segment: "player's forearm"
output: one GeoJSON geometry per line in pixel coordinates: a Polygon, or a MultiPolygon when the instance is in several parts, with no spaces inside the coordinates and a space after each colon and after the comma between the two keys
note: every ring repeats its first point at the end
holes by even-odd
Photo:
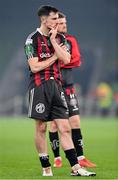
{"type": "Polygon", "coordinates": [[[32,63],[33,60],[29,60],[29,62],[30,68],[33,73],[36,73],[40,71],[45,69],[50,66],[56,61],[57,57],[55,56],[53,56],[51,57],[46,60],[39,62],[39,61],[32,63]]]}
{"type": "Polygon", "coordinates": [[[54,48],[57,56],[59,60],[60,58],[62,60],[64,64],[68,64],[70,61],[70,57],[71,57],[69,53],[57,44],[56,40],[52,40],[54,41],[51,41],[54,48]]]}

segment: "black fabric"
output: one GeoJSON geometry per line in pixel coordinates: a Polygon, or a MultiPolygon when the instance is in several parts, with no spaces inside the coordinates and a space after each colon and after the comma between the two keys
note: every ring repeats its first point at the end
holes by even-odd
{"type": "Polygon", "coordinates": [[[69,86],[74,84],[74,80],[72,70],[71,68],[63,69],[62,67],[61,71],[62,75],[62,83],[63,87],[69,86]]]}
{"type": "Polygon", "coordinates": [[[68,160],[71,166],[71,167],[75,165],[76,164],[78,164],[77,155],[75,149],[71,149],[63,151],[65,152],[66,157],[68,160]]]}
{"type": "Polygon", "coordinates": [[[52,150],[55,158],[60,156],[59,147],[59,137],[58,132],[49,132],[49,137],[51,145],[52,150]]]}
{"type": "Polygon", "coordinates": [[[39,159],[41,163],[41,166],[44,168],[52,166],[51,165],[49,161],[49,156],[41,156],[43,157],[39,157],[39,159]]]}
{"type": "MultiPolygon", "coordinates": [[[[38,57],[39,61],[44,61],[49,58],[53,56],[54,52],[54,48],[52,46],[50,42],[50,37],[42,35],[39,31],[35,31],[35,32],[30,34],[27,39],[25,45],[25,51],[27,59],[35,57],[38,57]]],[[[50,79],[51,75],[52,76],[58,81],[61,81],[61,77],[60,68],[59,60],[58,60],[49,67],[39,72],[35,73],[32,72],[30,68],[29,67],[30,75],[30,79],[29,88],[31,89],[36,86],[39,86],[46,81],[50,79]]],[[[64,43],[64,39],[66,43],[66,40],[64,36],[65,35],[57,34],[57,35],[56,39],[59,44],[64,43]]]]}
{"type": "Polygon", "coordinates": [[[48,80],[50,81],[47,81],[41,85],[34,88],[30,91],[30,96],[29,111],[28,116],[34,119],[39,120],[48,121],[56,119],[68,119],[68,109],[64,94],[62,87],[56,81],[52,79],[48,80]]]}
{"type": "Polygon", "coordinates": [[[79,107],[78,100],[75,93],[72,92],[73,87],[74,88],[73,84],[72,86],[63,87],[63,88],[65,95],[66,101],[68,106],[69,112],[69,117],[76,115],[79,115],[80,113],[79,107]],[[70,92],[70,94],[67,94],[67,90],[71,91],[70,92]]]}
{"type": "Polygon", "coordinates": [[[75,148],[77,155],[78,156],[82,156],[83,154],[83,145],[82,138],[81,129],[72,129],[72,138],[75,148]]]}

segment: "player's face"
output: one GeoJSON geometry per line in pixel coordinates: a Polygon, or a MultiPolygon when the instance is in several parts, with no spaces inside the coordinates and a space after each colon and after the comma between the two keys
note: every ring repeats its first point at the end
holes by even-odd
{"type": "Polygon", "coordinates": [[[59,18],[58,21],[58,32],[65,33],[67,32],[67,23],[66,18],[59,18]]]}
{"type": "Polygon", "coordinates": [[[49,15],[48,17],[47,15],[45,26],[46,24],[46,27],[50,29],[56,27],[58,24],[58,13],[51,12],[49,15]]]}

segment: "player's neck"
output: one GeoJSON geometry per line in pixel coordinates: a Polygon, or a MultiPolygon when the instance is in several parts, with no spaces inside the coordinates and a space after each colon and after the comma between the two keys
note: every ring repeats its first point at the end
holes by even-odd
{"type": "Polygon", "coordinates": [[[49,29],[48,28],[44,26],[40,26],[39,31],[40,29],[40,31],[43,35],[48,36],[49,34],[49,29]]]}

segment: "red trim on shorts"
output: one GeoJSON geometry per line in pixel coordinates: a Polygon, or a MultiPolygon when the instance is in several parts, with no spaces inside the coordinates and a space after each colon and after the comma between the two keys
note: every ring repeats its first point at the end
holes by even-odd
{"type": "Polygon", "coordinates": [[[75,94],[76,91],[74,87],[71,89],[71,93],[74,94],[75,94]]]}
{"type": "Polygon", "coordinates": [[[71,94],[71,90],[68,88],[66,88],[66,95],[70,95],[71,94]]]}

